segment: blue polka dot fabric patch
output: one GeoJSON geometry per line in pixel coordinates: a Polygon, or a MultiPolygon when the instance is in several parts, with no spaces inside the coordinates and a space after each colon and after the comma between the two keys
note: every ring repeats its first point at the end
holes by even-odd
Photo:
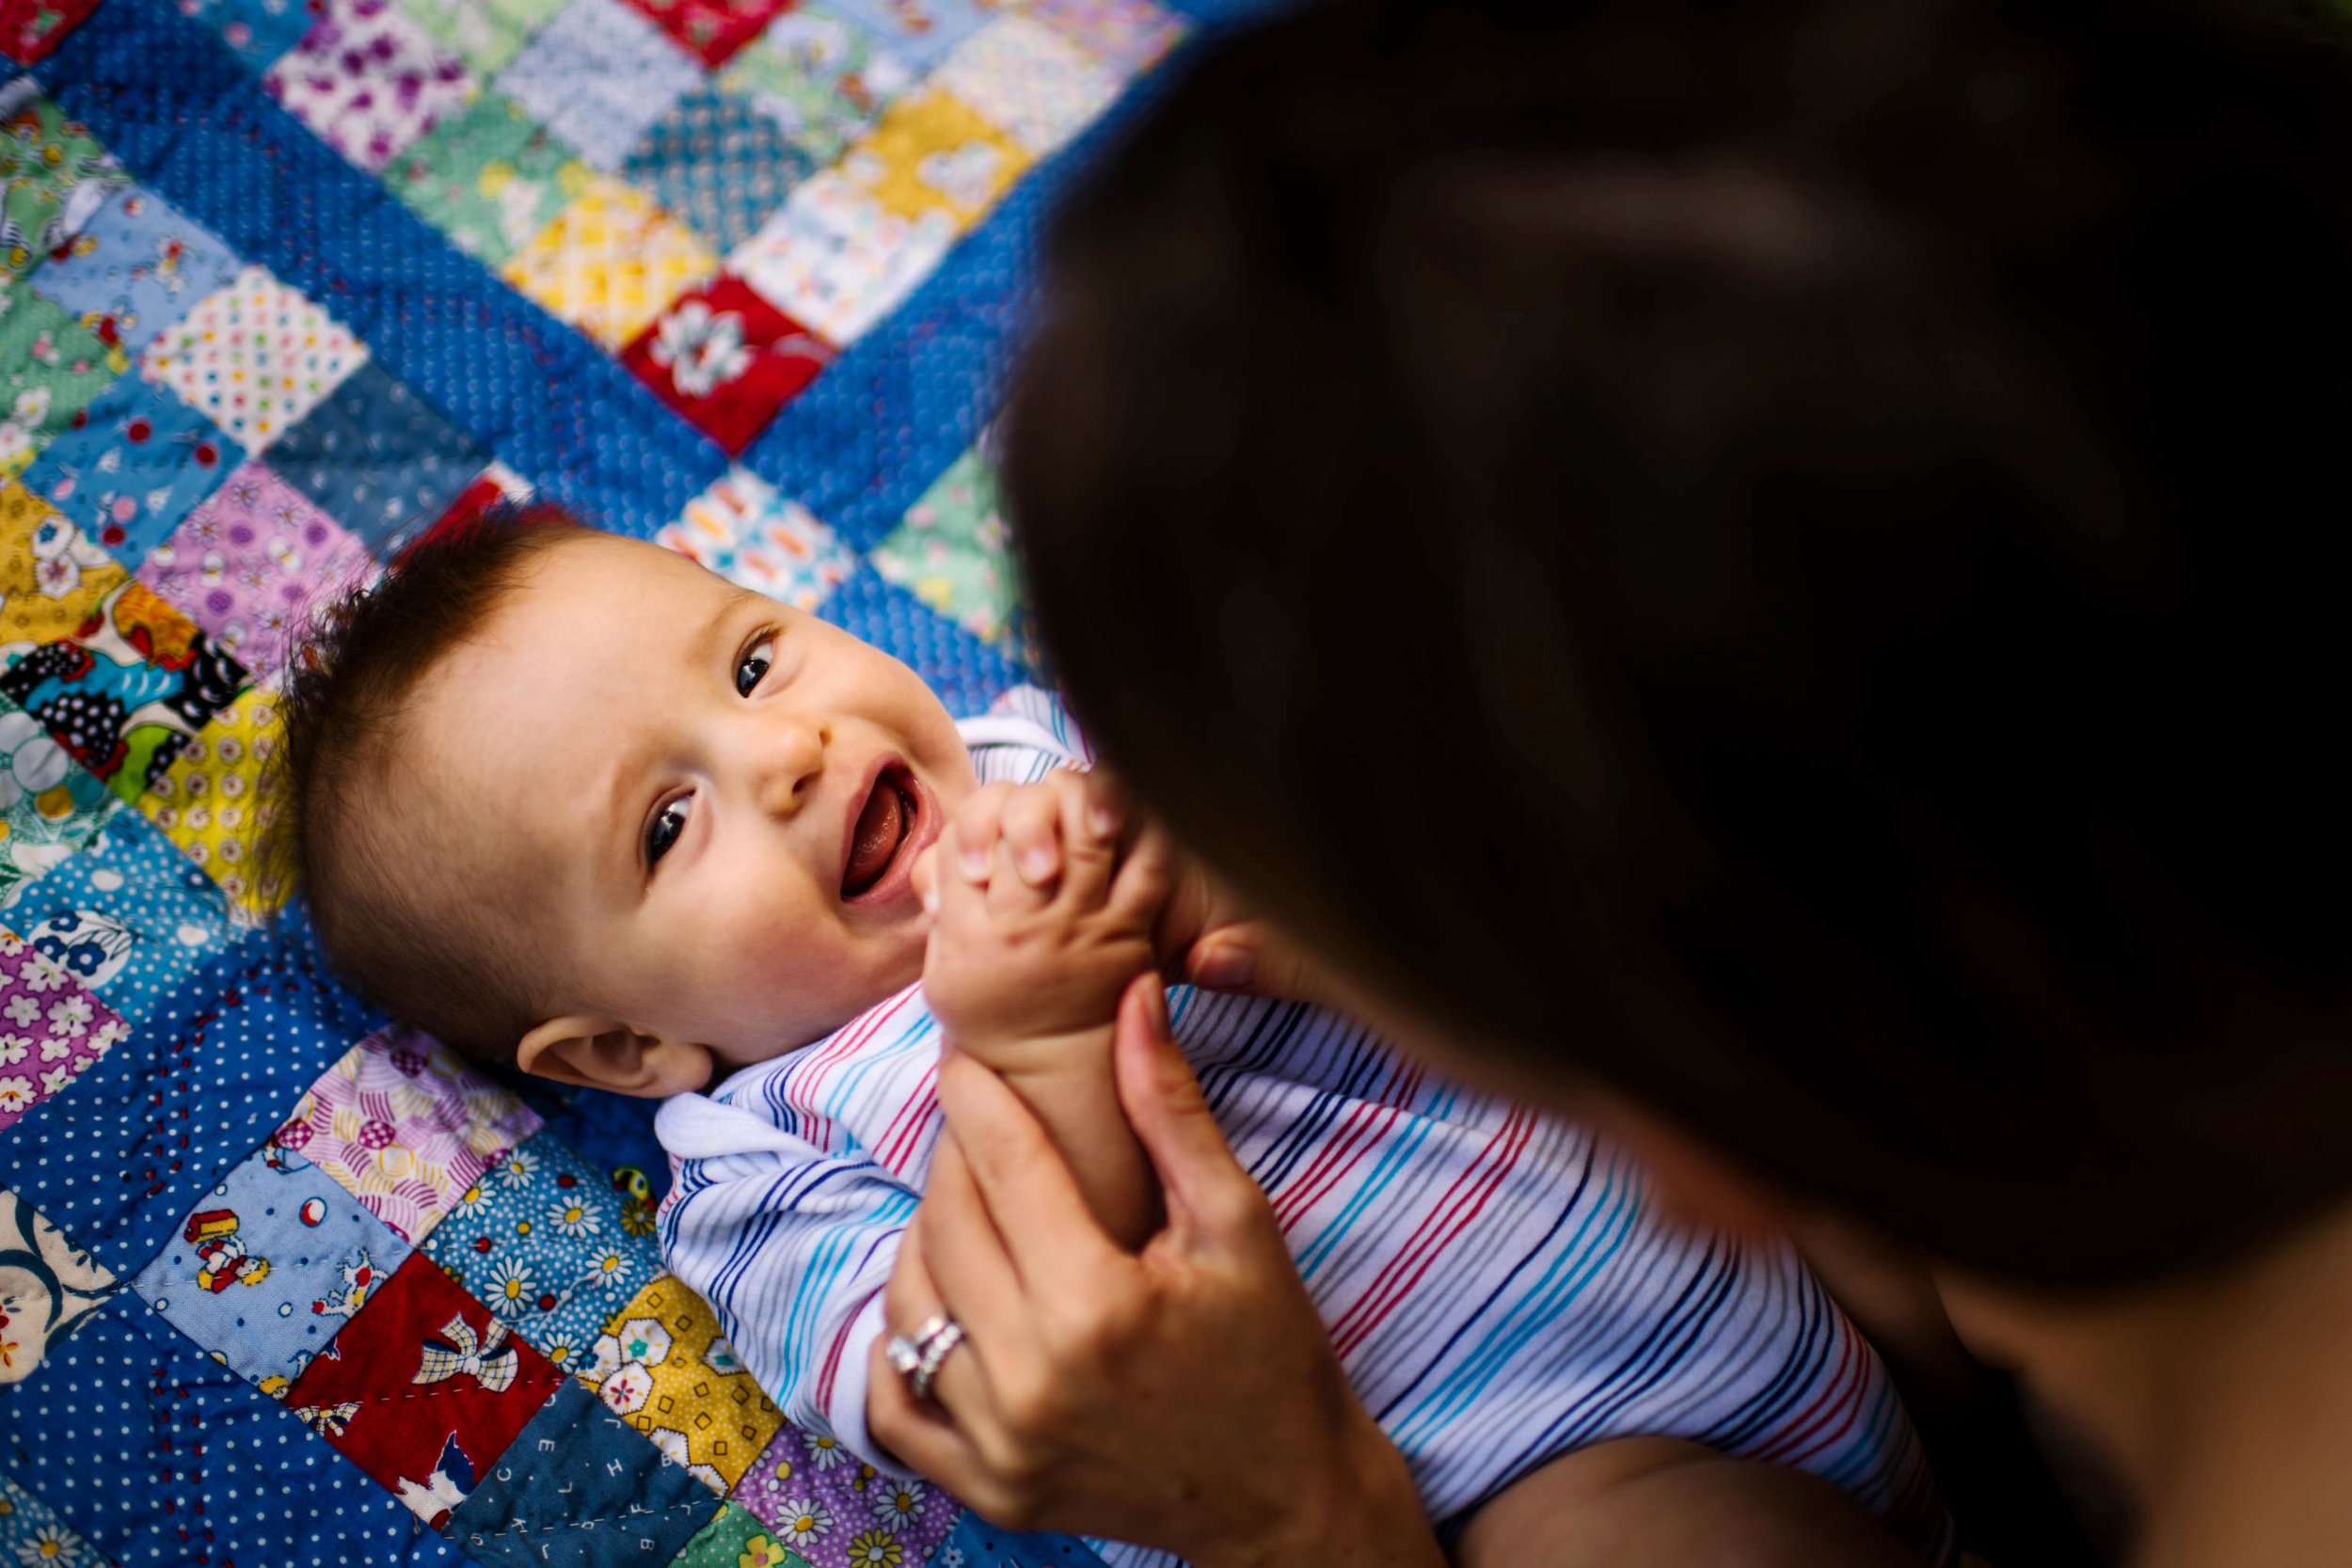
{"type": "Polygon", "coordinates": [[[60,1514],[120,1568],[348,1568],[355,1564],[462,1568],[466,1560],[279,1405],[185,1338],[127,1291],[56,1349],[37,1375],[0,1397],[0,1448],[17,1482],[60,1514]]]}

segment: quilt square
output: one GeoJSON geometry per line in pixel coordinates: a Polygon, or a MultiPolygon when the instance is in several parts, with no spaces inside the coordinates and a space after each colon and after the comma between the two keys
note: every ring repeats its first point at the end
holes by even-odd
{"type": "Polygon", "coordinates": [[[13,480],[0,480],[0,660],[36,645],[72,636],[127,575],[107,552],[87,537],[75,522],[40,494],[13,480]]]}
{"type": "Polygon", "coordinates": [[[532,33],[560,9],[564,0],[400,0],[406,17],[445,49],[456,55],[480,77],[488,78],[510,61],[532,33]]]}
{"type": "Polygon", "coordinates": [[[151,1308],[270,1396],[282,1399],[311,1361],[410,1254],[412,1248],[297,1153],[266,1143],[230,1169],[187,1216],[182,1227],[130,1284],[151,1308]]]}
{"type": "Polygon", "coordinates": [[[1028,154],[1040,158],[1058,149],[1105,109],[1123,88],[1124,78],[1057,31],[1021,14],[1002,15],[958,45],[930,80],[930,85],[944,90],[1009,135],[1028,154]]]}
{"type": "Polygon", "coordinates": [[[829,8],[869,31],[918,74],[928,73],[962,40],[984,25],[993,11],[986,0],[825,0],[829,8]]]}
{"type": "Polygon", "coordinates": [[[750,469],[735,467],[689,505],[680,520],[659,531],[654,540],[740,585],[814,612],[856,568],[856,557],[827,526],[798,503],[786,499],[750,469]]]}
{"type": "MultiPolygon", "coordinates": [[[[147,819],[93,782],[84,789],[100,802],[94,822],[69,845],[52,847],[53,864],[42,875],[0,893],[8,923],[21,932],[29,945],[65,967],[135,1025],[145,1023],[164,999],[238,934],[220,888],[171,846],[147,819]]],[[[13,808],[9,846],[25,836],[13,808]]],[[[0,704],[0,730],[12,725],[6,704],[0,704]]],[[[0,853],[0,881],[6,881],[7,853],[0,853]]]]}
{"type": "Polygon", "coordinates": [[[138,568],[138,579],[187,614],[215,643],[229,650],[258,678],[279,671],[322,608],[370,575],[375,566],[364,545],[284,481],[269,463],[248,461],[151,553],[138,568]]]}
{"type": "Polygon", "coordinates": [[[204,413],[249,453],[257,456],[367,360],[367,348],[323,309],[256,264],[247,266],[151,343],[141,359],[141,373],[204,413]]]}
{"type": "Polygon", "coordinates": [[[376,173],[443,117],[462,107],[476,85],[462,61],[445,51],[386,0],[306,0],[316,19],[299,42],[262,74],[263,87],[338,152],[369,173],[376,173]]]}
{"type": "Polygon", "coordinates": [[[361,366],[288,432],[271,451],[268,467],[382,557],[389,558],[409,535],[433,522],[482,468],[485,455],[442,414],[374,363],[361,366]]]}
{"type": "MultiPolygon", "coordinates": [[[[0,53],[20,64],[28,66],[45,57],[68,33],[80,24],[94,8],[99,0],[0,0],[0,53]]],[[[8,1537],[0,1532],[0,1555],[6,1554],[8,1537]]]]}
{"type": "Polygon", "coordinates": [[[176,610],[135,579],[112,592],[75,637],[42,645],[21,657],[0,678],[0,692],[40,721],[67,751],[126,802],[134,800],[166,771],[183,745],[247,684],[245,669],[176,610]]]}
{"type": "Polygon", "coordinates": [[[608,349],[616,352],[652,322],[678,293],[717,271],[717,261],[701,241],[633,188],[599,175],[500,272],[510,284],[608,349]]]}
{"type": "Polygon", "coordinates": [[[203,726],[137,805],[191,862],[210,875],[236,909],[257,924],[283,905],[287,891],[278,871],[264,862],[260,849],[276,816],[275,800],[263,784],[282,732],[273,694],[254,687],[203,726]]]}
{"type": "Polygon", "coordinates": [[[114,192],[77,234],[61,245],[35,276],[34,286],[67,309],[103,341],[135,357],[161,330],[183,318],[198,301],[232,278],[239,265],[236,257],[217,237],[143,187],[127,186],[114,192]]]}
{"type": "Polygon", "coordinates": [[[757,108],[776,121],[814,167],[829,165],[874,120],[882,104],[908,89],[915,79],[905,64],[860,27],[816,6],[801,6],[776,18],[763,34],[735,55],[719,80],[723,88],[748,95],[757,108]]]}
{"type": "Polygon", "coordinates": [[[961,228],[976,222],[1032,161],[1031,156],[1007,135],[952,94],[929,86],[922,91],[891,103],[871,131],[845,155],[841,170],[874,193],[887,211],[911,220],[943,210],[961,228]]]}
{"type": "Polygon", "coordinates": [[[815,167],[804,152],[793,145],[780,125],[741,95],[707,87],[689,93],[650,127],[625,165],[623,175],[697,232],[724,250],[748,238],[815,167]]]}
{"type": "Polygon", "coordinates": [[[778,1431],[783,1418],[721,1332],[711,1308],[673,1275],[662,1275],[650,1281],[616,1310],[595,1343],[593,1362],[579,1374],[607,1408],[628,1421],[670,1459],[719,1493],[739,1481],[778,1431]]]}
{"type": "Polygon", "coordinates": [[[0,288],[0,479],[23,473],[47,446],[74,424],[76,419],[127,367],[127,356],[111,348],[53,301],[28,288],[0,288]]]}
{"type": "MultiPolygon", "coordinates": [[[[859,1568],[894,1560],[903,1565],[927,1563],[962,1513],[956,1499],[926,1482],[882,1476],[832,1438],[785,1424],[730,1493],[736,1502],[769,1526],[785,1547],[803,1557],[815,1568],[859,1568]]],[[[974,1568],[995,1568],[995,1558],[977,1561],[974,1568]]]]}
{"type": "Polygon", "coordinates": [[[424,1520],[437,1528],[476,1490],[558,1389],[574,1386],[423,1256],[412,1254],[370,1292],[349,1323],[310,1363],[282,1397],[294,1413],[424,1520]]]}
{"type": "Polygon", "coordinates": [[[536,235],[584,186],[588,170],[574,160],[570,149],[503,95],[485,91],[461,113],[446,119],[387,168],[386,182],[414,211],[487,265],[497,266],[536,235]]]}
{"type": "Polygon", "coordinates": [[[39,721],[7,699],[0,697],[0,905],[15,899],[28,881],[42,878],[94,837],[122,803],[101,782],[78,765],[39,721]]]}
{"type": "Polygon", "coordinates": [[[127,177],[83,124],[69,118],[57,104],[40,93],[30,76],[0,84],[0,281],[24,275],[82,229],[112,192],[127,182],[127,177]]]}
{"type": "Polygon", "coordinates": [[[1116,71],[1128,77],[1140,73],[1164,55],[1184,33],[1182,19],[1151,0],[1030,0],[1027,14],[1071,38],[1116,71]]]}
{"type": "Polygon", "coordinates": [[[127,374],[110,385],[27,469],[24,480],[78,522],[84,533],[127,565],[135,565],[219,484],[244,454],[237,445],[203,416],[164,389],[127,374]]]}
{"type": "Polygon", "coordinates": [[[797,188],[783,209],[728,258],[728,268],[787,316],[809,325],[835,346],[847,346],[892,309],[937,267],[957,236],[956,219],[945,209],[931,209],[913,220],[887,209],[874,192],[836,168],[824,170],[797,188]]]}
{"type": "Polygon", "coordinates": [[[542,1120],[509,1091],[492,1083],[446,1046],[409,1030],[391,1028],[370,1035],[316,1081],[275,1135],[277,1143],[304,1154],[412,1243],[421,1241],[505,1152],[538,1130],[542,1120]]]}
{"type": "Polygon", "coordinates": [[[177,0],[179,10],[214,27],[249,72],[260,75],[291,49],[309,32],[312,20],[304,0],[177,0]]]}
{"type": "Polygon", "coordinates": [[[609,173],[618,169],[647,129],[680,98],[703,83],[702,67],[642,13],[616,0],[572,0],[532,37],[496,80],[495,87],[571,145],[591,165],[609,173]]]}
{"type": "Polygon", "coordinates": [[[72,1081],[128,1036],[129,1025],[87,990],[69,971],[8,930],[0,928],[0,1132],[4,1132],[40,1101],[65,1091],[72,1081]]]}
{"type": "Polygon", "coordinates": [[[800,392],[834,357],[830,345],[774,308],[738,278],[722,277],[683,297],[623,352],[623,361],[663,400],[733,456],[742,451],[786,403],[800,392]]]}
{"type": "Polygon", "coordinates": [[[899,526],[868,553],[876,572],[984,641],[995,641],[1004,634],[1020,600],[1017,580],[1009,554],[1009,531],[1000,515],[994,473],[980,451],[975,448],[960,457],[907,513],[899,526]]]}
{"type": "Polygon", "coordinates": [[[672,1559],[671,1568],[810,1568],[806,1561],[785,1546],[775,1532],[747,1510],[733,1503],[723,1503],[719,1513],[672,1559]]]}
{"type": "Polygon", "coordinates": [[[596,1568],[617,1561],[669,1562],[719,1513],[721,1501],[607,1412],[580,1385],[566,1380],[445,1524],[450,1536],[485,1568],[596,1568]]]}
{"type": "MultiPolygon", "coordinates": [[[[38,1370],[50,1351],[122,1288],[115,1274],[16,1194],[0,1185],[0,1256],[12,1259],[0,1273],[0,1387],[24,1381],[38,1370]]],[[[24,1496],[6,1490],[6,1476],[0,1476],[0,1502],[24,1496]]],[[[0,1528],[0,1543],[7,1540],[5,1526],[0,1528]]]]}
{"type": "Polygon", "coordinates": [[[481,517],[492,508],[504,502],[526,502],[532,495],[532,487],[501,463],[493,460],[468,485],[426,531],[445,524],[453,525],[481,517]]]}
{"type": "Polygon", "coordinates": [[[714,70],[766,27],[771,18],[789,6],[792,0],[630,0],[682,47],[714,70]]]}
{"type": "Polygon", "coordinates": [[[558,1137],[543,1132],[512,1150],[462,1195],[451,1214],[426,1237],[426,1253],[559,1367],[578,1373],[590,1366],[605,1321],[658,1273],[659,1256],[648,1215],[631,1210],[610,1180],[558,1137]]]}

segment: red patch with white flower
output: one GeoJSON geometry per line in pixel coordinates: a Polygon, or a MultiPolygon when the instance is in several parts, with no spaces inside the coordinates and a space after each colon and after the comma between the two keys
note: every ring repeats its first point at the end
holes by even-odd
{"type": "Polygon", "coordinates": [[[702,61],[705,66],[714,70],[763,30],[772,17],[788,7],[793,0],[630,0],[630,4],[702,61]]]}
{"type": "Polygon", "coordinates": [[[789,400],[805,388],[834,356],[834,349],[813,331],[782,312],[737,277],[723,276],[684,294],[623,351],[622,361],[666,403],[732,455],[739,454],[789,400]]]}

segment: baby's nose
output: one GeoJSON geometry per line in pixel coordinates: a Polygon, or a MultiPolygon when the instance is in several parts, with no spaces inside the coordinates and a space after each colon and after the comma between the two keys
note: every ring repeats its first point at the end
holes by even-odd
{"type": "Polygon", "coordinates": [[[754,784],[761,809],[772,815],[788,816],[797,813],[814,794],[814,786],[821,775],[831,739],[831,726],[822,721],[785,715],[775,717],[766,728],[755,765],[754,784]]]}

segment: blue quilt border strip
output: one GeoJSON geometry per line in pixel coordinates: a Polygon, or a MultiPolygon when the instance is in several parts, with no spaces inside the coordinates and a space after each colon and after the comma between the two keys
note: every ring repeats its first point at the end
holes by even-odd
{"type": "MultiPolygon", "coordinates": [[[[35,71],[42,86],[142,182],[343,321],[389,372],[438,406],[480,446],[580,513],[621,531],[649,537],[729,467],[724,455],[598,346],[523,296],[401,204],[380,182],[347,163],[277,103],[212,31],[162,0],[110,0],[35,71]]],[[[741,463],[806,506],[861,552],[874,545],[978,434],[993,408],[1019,334],[1041,226],[1069,177],[1155,96],[1176,62],[1161,61],[1073,143],[1028,172],[909,298],[825,371],[744,452],[741,463]]],[[[1170,9],[1214,23],[1235,13],[1217,0],[1187,0],[1170,9]]]]}

